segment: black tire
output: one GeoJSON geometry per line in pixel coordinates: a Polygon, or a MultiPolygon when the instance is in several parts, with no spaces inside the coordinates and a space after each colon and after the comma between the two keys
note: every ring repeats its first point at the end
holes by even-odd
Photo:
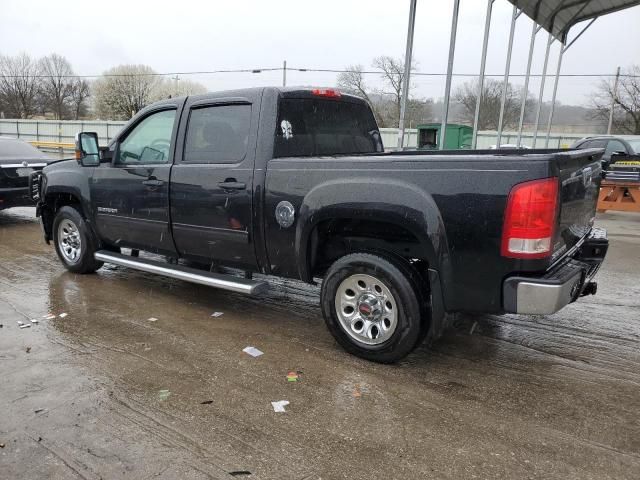
{"type": "Polygon", "coordinates": [[[85,274],[94,272],[103,266],[103,262],[95,260],[94,255],[97,243],[91,231],[88,227],[84,219],[77,209],[70,206],[63,206],[56,213],[53,223],[53,237],[56,253],[67,270],[74,273],[85,274]],[[75,227],[77,235],[74,238],[74,242],[78,242],[79,246],[77,256],[73,259],[69,258],[72,254],[73,249],[69,247],[69,239],[68,239],[60,238],[61,228],[61,224],[71,227],[75,227]]]}
{"type": "MultiPolygon", "coordinates": [[[[424,304],[420,290],[422,285],[410,266],[398,260],[367,253],[353,253],[338,259],[327,271],[321,289],[321,308],[328,328],[339,344],[348,352],[365,359],[380,363],[393,363],[399,361],[413,351],[423,340],[427,329],[426,319],[423,320],[424,304]],[[348,326],[343,326],[337,311],[336,302],[341,300],[336,295],[343,295],[343,291],[354,295],[354,304],[358,305],[356,315],[361,315],[360,304],[363,295],[368,295],[367,290],[354,292],[349,288],[345,289],[345,285],[363,276],[374,277],[389,292],[395,304],[395,327],[386,334],[378,327],[380,343],[370,345],[362,342],[377,340],[364,338],[365,334],[357,334],[353,326],[351,334],[347,330],[348,326]]],[[[352,325],[358,325],[356,320],[352,325]]],[[[370,290],[372,286],[365,286],[370,290]]]]}

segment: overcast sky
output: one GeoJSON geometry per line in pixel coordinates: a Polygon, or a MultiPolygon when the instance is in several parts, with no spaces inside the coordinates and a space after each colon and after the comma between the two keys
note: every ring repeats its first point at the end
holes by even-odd
{"type": "MultiPolygon", "coordinates": [[[[37,57],[55,52],[68,58],[78,74],[98,74],[112,66],[124,63],[145,63],[159,72],[192,71],[244,68],[279,67],[285,59],[291,67],[339,69],[356,63],[370,68],[371,60],[378,55],[403,56],[405,48],[409,0],[329,0],[309,2],[302,0],[170,1],[114,0],[101,2],[34,0],[0,1],[0,54],[13,55],[23,51],[37,57]]],[[[617,66],[640,64],[640,6],[599,18],[565,55],[562,72],[577,74],[614,74],[617,66]]],[[[453,0],[418,0],[414,54],[420,72],[445,72],[453,0]]],[[[479,67],[486,2],[481,0],[461,0],[454,73],[477,73],[479,67]]],[[[495,0],[486,73],[503,74],[512,5],[506,0],[495,0]]],[[[191,77],[212,90],[249,86],[281,84],[281,72],[199,75],[191,77]]],[[[561,78],[557,100],[567,104],[588,104],[590,92],[597,78],[561,78]]],[[[522,15],[517,24],[511,73],[525,72],[531,22],[522,15]]],[[[309,72],[288,72],[288,85],[333,85],[337,75],[309,72]]],[[[439,77],[416,77],[414,95],[441,99],[445,80],[439,77]]],[[[538,38],[533,68],[534,74],[541,71],[547,33],[540,33],[538,38]]],[[[554,73],[558,50],[555,44],[550,59],[550,72],[554,73]]],[[[379,76],[368,76],[370,86],[379,86],[379,76]]],[[[539,82],[533,78],[529,89],[537,95],[539,82]]],[[[548,81],[547,96],[551,96],[551,85],[548,81]]],[[[458,77],[454,85],[466,80],[458,77]]]]}

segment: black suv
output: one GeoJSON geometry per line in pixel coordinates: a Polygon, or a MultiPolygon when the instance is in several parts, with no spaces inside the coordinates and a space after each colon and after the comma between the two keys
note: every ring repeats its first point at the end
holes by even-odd
{"type": "Polygon", "coordinates": [[[603,165],[607,167],[610,163],[612,154],[617,153],[621,153],[629,155],[636,155],[640,154],[640,136],[616,136],[605,135],[599,136],[586,137],[579,140],[570,147],[573,148],[581,149],[592,148],[604,148],[605,152],[602,158],[603,165]]]}

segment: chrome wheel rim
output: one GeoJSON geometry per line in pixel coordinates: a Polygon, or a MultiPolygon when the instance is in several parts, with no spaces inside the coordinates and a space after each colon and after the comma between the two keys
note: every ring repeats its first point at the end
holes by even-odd
{"type": "Polygon", "coordinates": [[[58,238],[59,250],[67,263],[74,264],[79,261],[82,250],[81,237],[77,227],[70,219],[63,219],[58,228],[58,238]]]}
{"type": "Polygon", "coordinates": [[[354,274],[342,281],[337,290],[335,298],[335,308],[341,326],[348,335],[357,342],[367,345],[378,345],[388,340],[393,334],[397,326],[397,305],[395,299],[390,290],[383,282],[372,276],[364,274],[354,274]]]}

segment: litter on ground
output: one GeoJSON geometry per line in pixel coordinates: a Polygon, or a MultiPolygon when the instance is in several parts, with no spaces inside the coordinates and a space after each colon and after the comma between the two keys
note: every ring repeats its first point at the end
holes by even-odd
{"type": "Polygon", "coordinates": [[[60,315],[59,313],[59,318],[64,318],[69,314],[65,313],[61,313],[60,315]]]}
{"type": "Polygon", "coordinates": [[[215,313],[211,314],[211,317],[215,317],[215,318],[219,317],[223,315],[223,312],[213,312],[215,313]]]}
{"type": "Polygon", "coordinates": [[[37,319],[33,319],[32,318],[31,323],[36,324],[40,323],[39,322],[39,320],[37,319]]]}
{"type": "Polygon", "coordinates": [[[299,376],[297,372],[293,371],[289,371],[287,375],[287,381],[290,382],[297,382],[299,378],[299,376]]]}
{"type": "Polygon", "coordinates": [[[42,316],[43,319],[47,319],[50,320],[56,318],[56,315],[50,313],[42,316]]]}
{"type": "Polygon", "coordinates": [[[21,329],[30,328],[31,326],[31,324],[22,324],[24,325],[20,325],[19,328],[21,329]]]}
{"type": "Polygon", "coordinates": [[[355,384],[354,387],[352,394],[353,397],[356,398],[360,398],[362,395],[361,389],[359,384],[355,384]]]}
{"type": "Polygon", "coordinates": [[[24,325],[24,322],[20,321],[17,321],[17,324],[20,326],[24,325]]]}
{"type": "Polygon", "coordinates": [[[470,330],[470,335],[472,335],[477,326],[478,322],[476,321],[475,320],[470,330]]]}
{"type": "Polygon", "coordinates": [[[273,406],[274,412],[286,412],[285,408],[283,407],[288,406],[290,402],[286,400],[281,400],[279,401],[271,402],[272,406],[273,406]]]}
{"type": "Polygon", "coordinates": [[[156,322],[158,319],[154,317],[151,317],[147,320],[151,322],[156,322]]]}
{"type": "Polygon", "coordinates": [[[243,352],[253,357],[258,357],[264,354],[263,353],[263,352],[256,348],[252,346],[248,346],[243,349],[243,352]]]}
{"type": "Polygon", "coordinates": [[[163,401],[167,399],[171,394],[172,393],[168,390],[164,389],[158,392],[158,396],[161,401],[163,401]]]}
{"type": "Polygon", "coordinates": [[[213,400],[207,400],[200,402],[202,405],[208,405],[213,403],[213,400]]]}

